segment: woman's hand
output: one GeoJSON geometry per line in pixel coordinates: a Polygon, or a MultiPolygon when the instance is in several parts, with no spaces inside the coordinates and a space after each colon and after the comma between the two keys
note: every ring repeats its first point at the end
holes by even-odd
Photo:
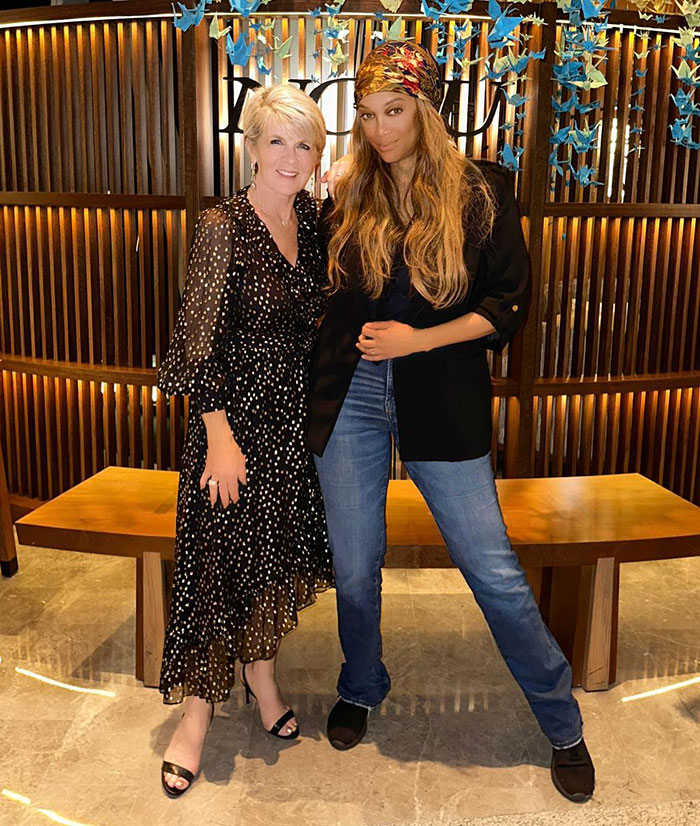
{"type": "Polygon", "coordinates": [[[352,155],[348,154],[335,161],[321,179],[321,183],[327,183],[329,195],[333,198],[335,191],[335,186],[338,179],[348,172],[352,162],[352,155]]]}
{"type": "Polygon", "coordinates": [[[362,359],[375,362],[409,355],[422,349],[419,338],[421,331],[409,325],[395,321],[387,321],[385,322],[372,322],[364,324],[356,345],[363,354],[362,359]]]}
{"type": "Polygon", "coordinates": [[[200,489],[208,488],[210,504],[213,507],[219,497],[224,508],[231,503],[237,503],[239,496],[239,484],[246,485],[246,459],[232,435],[224,410],[202,415],[207,431],[207,452],[204,470],[200,479],[200,489]]]}

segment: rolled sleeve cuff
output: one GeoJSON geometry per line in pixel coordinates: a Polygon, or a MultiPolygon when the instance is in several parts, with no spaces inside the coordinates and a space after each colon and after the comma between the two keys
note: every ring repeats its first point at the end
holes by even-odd
{"type": "Polygon", "coordinates": [[[501,352],[513,337],[521,326],[526,307],[516,302],[507,302],[500,299],[488,299],[472,311],[482,316],[494,326],[495,332],[484,337],[483,341],[487,349],[491,349],[497,352],[501,352]]]}

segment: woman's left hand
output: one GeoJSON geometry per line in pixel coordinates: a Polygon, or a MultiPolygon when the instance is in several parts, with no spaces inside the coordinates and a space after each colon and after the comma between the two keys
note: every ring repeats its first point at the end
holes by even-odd
{"type": "Polygon", "coordinates": [[[356,346],[363,353],[362,359],[375,362],[409,355],[419,350],[418,339],[419,330],[409,325],[395,321],[365,323],[363,327],[356,346]]]}

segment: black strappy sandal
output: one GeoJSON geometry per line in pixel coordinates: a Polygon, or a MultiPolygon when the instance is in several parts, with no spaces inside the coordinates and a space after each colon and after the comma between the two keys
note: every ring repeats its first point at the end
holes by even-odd
{"type": "MultiPolygon", "coordinates": [[[[185,768],[169,761],[163,760],[161,767],[161,781],[164,792],[171,798],[175,798],[180,796],[189,790],[199,775],[199,770],[196,774],[185,768]],[[188,785],[181,789],[170,785],[165,781],[165,773],[173,774],[188,781],[188,785]]],[[[214,715],[214,705],[212,702],[211,707],[209,725],[210,728],[214,715]]]]}
{"type": "MultiPolygon", "coordinates": [[[[299,736],[299,728],[298,723],[296,728],[292,733],[285,735],[279,734],[282,729],[291,719],[295,717],[294,711],[290,708],[284,713],[270,729],[265,729],[266,732],[280,739],[287,740],[293,740],[299,736]]],[[[245,677],[245,663],[241,671],[241,680],[245,690],[246,703],[250,703],[251,697],[257,700],[256,696],[250,687],[245,677]]]]}

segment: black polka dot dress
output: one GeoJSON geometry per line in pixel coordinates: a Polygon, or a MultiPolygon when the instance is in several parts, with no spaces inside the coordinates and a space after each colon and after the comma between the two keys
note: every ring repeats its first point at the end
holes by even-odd
{"type": "Polygon", "coordinates": [[[298,259],[294,268],[282,255],[243,190],[200,215],[192,244],[183,301],[168,352],[158,374],[158,388],[169,394],[189,394],[191,404],[179,482],[174,582],[163,656],[160,687],[165,703],[177,703],[190,694],[215,702],[226,700],[234,683],[234,663],[273,657],[280,639],[297,625],[299,610],[313,603],[317,592],[332,586],[332,566],[319,485],[310,453],[305,446],[308,370],[318,319],[325,305],[321,289],[326,280],[317,243],[315,201],[304,191],[294,201],[298,224],[298,259]],[[246,457],[247,486],[241,486],[239,502],[225,509],[218,501],[213,509],[199,485],[207,454],[206,430],[200,413],[225,409],[234,437],[246,457]]]}

